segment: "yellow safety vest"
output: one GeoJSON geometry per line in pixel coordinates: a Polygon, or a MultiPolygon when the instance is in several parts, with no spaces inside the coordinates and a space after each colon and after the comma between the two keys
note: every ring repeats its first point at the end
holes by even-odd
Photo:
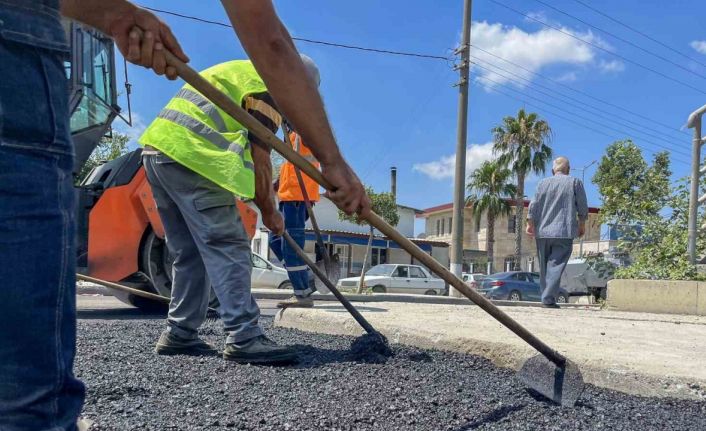
{"type": "MultiPolygon", "coordinates": [[[[254,167],[250,143],[247,137],[247,129],[213,104],[187,83],[170,101],[146,130],[139,140],[140,145],[148,145],[160,151],[174,160],[240,197],[250,199],[255,195],[255,183],[254,167]]],[[[241,107],[244,99],[249,95],[267,92],[266,86],[249,60],[237,60],[219,64],[200,72],[201,76],[233,99],[241,107]]]]}

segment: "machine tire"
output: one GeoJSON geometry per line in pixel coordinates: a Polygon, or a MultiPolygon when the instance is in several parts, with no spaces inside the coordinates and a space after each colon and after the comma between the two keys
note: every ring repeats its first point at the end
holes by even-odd
{"type": "MultiPolygon", "coordinates": [[[[140,252],[140,269],[146,276],[151,283],[146,283],[151,287],[148,291],[164,296],[169,297],[171,293],[173,257],[170,256],[165,242],[149,228],[145,235],[140,252]]],[[[215,292],[211,289],[209,307],[213,309],[217,309],[219,305],[215,292]]],[[[130,304],[141,308],[147,305],[145,303],[154,302],[140,297],[140,301],[135,301],[143,306],[132,303],[130,304]]]]}
{"type": "Polygon", "coordinates": [[[514,290],[510,292],[510,293],[508,296],[508,300],[511,301],[521,301],[522,299],[520,291],[514,290]]]}
{"type": "Polygon", "coordinates": [[[372,289],[371,289],[373,293],[386,293],[386,289],[385,286],[379,285],[372,287],[372,289]]]}

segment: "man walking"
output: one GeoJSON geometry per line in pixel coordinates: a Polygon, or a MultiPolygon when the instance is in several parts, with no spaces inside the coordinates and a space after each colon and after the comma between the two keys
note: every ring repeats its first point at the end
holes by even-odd
{"type": "MultiPolygon", "coordinates": [[[[275,205],[269,151],[266,146],[187,83],[165,107],[138,141],[146,147],[143,154],[145,168],[165,231],[168,248],[174,257],[171,298],[166,328],[154,349],[159,354],[214,354],[216,349],[198,337],[198,328],[205,322],[212,287],[219,301],[219,312],[228,336],[223,354],[224,359],[238,362],[259,363],[287,362],[296,359],[296,353],[292,348],[279,346],[266,337],[258,322],[260,313],[251,291],[251,253],[249,240],[236,208],[235,198],[254,199],[262,215],[264,225],[276,235],[284,230],[283,220],[275,205]]],[[[273,132],[278,130],[283,119],[251,61],[241,60],[223,63],[202,71],[201,76],[228,95],[273,132]]],[[[302,56],[310,78],[318,80],[318,69],[310,58],[302,56]]]]}
{"type": "MultiPolygon", "coordinates": [[[[308,218],[308,214],[304,194],[305,189],[309,201],[312,205],[319,201],[319,185],[305,174],[301,173],[302,185],[299,181],[295,166],[287,161],[281,167],[278,187],[279,209],[284,218],[284,228],[296,243],[303,249],[305,244],[305,224],[308,218]]],[[[287,243],[282,236],[272,234],[269,243],[270,248],[279,260],[284,262],[288,275],[293,287],[294,296],[279,303],[277,307],[282,308],[292,307],[307,308],[313,307],[313,301],[311,296],[315,290],[309,283],[309,272],[306,264],[287,243]]],[[[318,169],[319,164],[308,147],[304,145],[300,136],[296,132],[284,130],[293,149],[318,169]]]]}
{"type": "Polygon", "coordinates": [[[538,184],[535,196],[530,204],[528,214],[527,234],[536,237],[536,241],[540,270],[540,282],[542,293],[541,299],[544,306],[550,308],[560,308],[556,303],[556,299],[560,286],[561,277],[572,252],[574,238],[583,236],[585,232],[585,225],[588,214],[587,198],[583,184],[580,180],[569,176],[570,168],[569,160],[564,157],[559,157],[553,161],[552,177],[544,179],[538,184]]]}

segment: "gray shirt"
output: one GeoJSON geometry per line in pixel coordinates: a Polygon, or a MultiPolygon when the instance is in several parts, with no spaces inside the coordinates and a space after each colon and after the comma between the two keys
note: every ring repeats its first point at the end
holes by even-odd
{"type": "Polygon", "coordinates": [[[535,196],[529,206],[528,219],[534,223],[535,229],[535,237],[540,238],[577,238],[579,221],[585,221],[588,215],[587,199],[583,183],[578,179],[560,173],[543,180],[538,184],[535,196]]]}

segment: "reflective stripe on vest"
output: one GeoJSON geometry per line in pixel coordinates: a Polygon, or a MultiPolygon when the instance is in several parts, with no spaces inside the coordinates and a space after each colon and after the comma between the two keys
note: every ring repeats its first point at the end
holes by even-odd
{"type": "Polygon", "coordinates": [[[243,158],[243,163],[246,169],[254,171],[254,164],[244,159],[245,151],[250,149],[250,142],[248,141],[244,148],[236,142],[229,142],[224,136],[207,125],[183,113],[170,109],[164,108],[157,117],[167,120],[184,127],[221,149],[230,151],[243,158]]]}
{"type": "Polygon", "coordinates": [[[225,133],[227,130],[225,123],[218,111],[215,105],[210,102],[210,101],[200,94],[190,89],[183,88],[176,94],[175,98],[179,98],[184,99],[192,103],[201,109],[215,124],[218,132],[225,133]]]}
{"type": "Polygon", "coordinates": [[[297,133],[296,138],[294,144],[294,148],[296,152],[300,154],[303,158],[313,164],[317,162],[317,159],[311,154],[304,155],[300,153],[301,143],[301,139],[299,135],[297,133]]]}

